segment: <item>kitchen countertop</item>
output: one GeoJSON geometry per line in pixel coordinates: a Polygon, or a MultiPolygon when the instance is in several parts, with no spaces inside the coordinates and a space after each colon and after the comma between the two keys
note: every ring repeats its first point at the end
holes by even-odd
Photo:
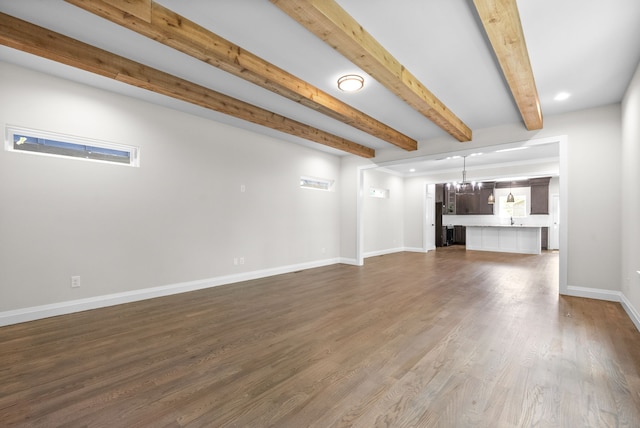
{"type": "Polygon", "coordinates": [[[463,225],[466,227],[492,227],[511,228],[536,228],[549,227],[546,225],[541,225],[521,224],[516,224],[512,225],[463,225]]]}

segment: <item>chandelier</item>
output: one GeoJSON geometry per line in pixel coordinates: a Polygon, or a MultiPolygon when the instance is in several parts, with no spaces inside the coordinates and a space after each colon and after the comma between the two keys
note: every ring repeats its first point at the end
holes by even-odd
{"type": "Polygon", "coordinates": [[[482,183],[468,182],[466,176],[466,156],[463,156],[463,161],[462,182],[458,183],[459,182],[454,182],[455,190],[457,194],[461,194],[474,193],[474,189],[479,189],[482,187],[482,183]]]}

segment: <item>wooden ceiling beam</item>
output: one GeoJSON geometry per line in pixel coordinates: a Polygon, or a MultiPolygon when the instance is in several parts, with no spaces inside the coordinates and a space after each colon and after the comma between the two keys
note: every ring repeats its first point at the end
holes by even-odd
{"type": "Polygon", "coordinates": [[[417,150],[417,141],[382,123],[314,86],[247,51],[201,26],[151,0],[122,1],[108,0],[66,0],[67,2],[159,42],[271,91],[392,144],[406,150],[417,150]]]}
{"type": "Polygon", "coordinates": [[[333,0],[270,0],[278,7],[299,23],[377,80],[415,109],[459,141],[471,141],[472,131],[432,93],[342,8],[333,0]]]}
{"type": "Polygon", "coordinates": [[[474,3],[501,68],[527,129],[532,130],[543,129],[543,118],[540,103],[517,6],[516,0],[474,0],[474,3]]]}
{"type": "Polygon", "coordinates": [[[295,136],[363,157],[370,158],[375,156],[374,150],[361,145],[223,94],[95,47],[0,12],[0,44],[103,76],[209,109],[295,136]]]}

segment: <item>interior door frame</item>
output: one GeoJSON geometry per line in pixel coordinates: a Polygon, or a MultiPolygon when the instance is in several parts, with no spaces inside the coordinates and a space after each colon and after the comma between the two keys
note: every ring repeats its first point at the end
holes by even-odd
{"type": "Polygon", "coordinates": [[[435,184],[425,184],[424,194],[425,196],[425,202],[423,220],[423,250],[426,252],[431,251],[436,249],[435,234],[435,225],[436,221],[435,216],[435,184]]]}

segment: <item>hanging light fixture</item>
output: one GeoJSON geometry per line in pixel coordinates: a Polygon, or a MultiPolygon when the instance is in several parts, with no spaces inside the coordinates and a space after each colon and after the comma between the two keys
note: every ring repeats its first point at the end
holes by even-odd
{"type": "Polygon", "coordinates": [[[495,197],[493,193],[493,192],[489,195],[487,203],[490,205],[494,205],[495,203],[495,197]]]}
{"type": "Polygon", "coordinates": [[[453,183],[456,189],[456,193],[473,193],[474,188],[480,189],[482,187],[482,183],[468,182],[466,178],[466,156],[462,156],[463,158],[462,182],[458,183],[453,183]]]}
{"type": "Polygon", "coordinates": [[[507,197],[507,203],[511,203],[515,202],[515,199],[511,191],[513,182],[510,182],[510,192],[508,196],[507,197]]]}

